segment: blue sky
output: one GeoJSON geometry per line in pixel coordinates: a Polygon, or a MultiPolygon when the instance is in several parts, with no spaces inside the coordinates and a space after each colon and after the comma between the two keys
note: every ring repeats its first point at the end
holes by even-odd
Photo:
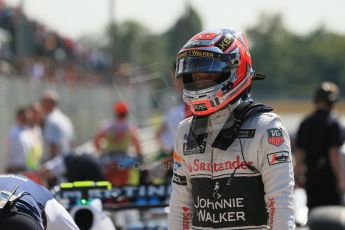
{"type": "MultiPolygon", "coordinates": [[[[164,31],[169,28],[184,11],[186,2],[189,1],[200,14],[205,28],[231,27],[237,30],[244,30],[250,26],[255,24],[260,13],[281,13],[288,28],[298,33],[307,33],[322,24],[332,31],[345,34],[345,16],[344,12],[345,6],[345,1],[341,0],[330,0],[326,1],[310,0],[248,0],[244,1],[222,0],[114,0],[114,19],[121,22],[128,19],[132,19],[142,23],[153,32],[158,33],[164,31]]],[[[103,31],[106,25],[109,21],[110,12],[109,8],[111,0],[4,0],[11,5],[16,5],[21,2],[23,3],[25,12],[31,17],[45,23],[49,27],[59,32],[65,36],[77,38],[84,34],[98,34],[103,31]]]]}

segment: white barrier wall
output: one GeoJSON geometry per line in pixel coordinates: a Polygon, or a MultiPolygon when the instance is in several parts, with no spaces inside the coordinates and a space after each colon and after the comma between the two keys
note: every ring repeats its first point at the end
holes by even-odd
{"type": "Polygon", "coordinates": [[[0,139],[1,143],[0,152],[0,172],[2,172],[3,166],[3,160],[7,136],[9,132],[10,128],[14,121],[15,112],[18,107],[28,105],[35,101],[39,101],[42,92],[47,89],[52,89],[57,91],[60,95],[60,104],[62,109],[71,119],[75,128],[78,144],[84,143],[94,136],[95,133],[104,121],[112,119],[112,104],[121,99],[127,101],[130,105],[132,111],[131,116],[131,120],[139,125],[145,123],[145,121],[151,118],[153,110],[147,108],[151,108],[150,84],[141,83],[137,85],[118,85],[115,87],[112,85],[106,86],[96,85],[84,86],[86,85],[68,86],[59,84],[45,83],[27,80],[22,77],[5,77],[0,75],[0,139]]]}

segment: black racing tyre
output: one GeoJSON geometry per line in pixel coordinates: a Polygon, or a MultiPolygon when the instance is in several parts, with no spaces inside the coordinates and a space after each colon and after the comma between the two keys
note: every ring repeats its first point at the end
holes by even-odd
{"type": "Polygon", "coordinates": [[[309,213],[308,225],[310,228],[310,230],[345,230],[345,207],[341,206],[323,206],[321,207],[317,207],[311,210],[310,215],[309,213]]]}

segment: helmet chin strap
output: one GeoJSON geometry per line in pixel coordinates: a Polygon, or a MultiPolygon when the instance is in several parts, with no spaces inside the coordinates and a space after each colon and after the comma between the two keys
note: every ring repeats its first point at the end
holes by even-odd
{"type": "MultiPolygon", "coordinates": [[[[252,116],[256,114],[273,111],[273,109],[263,104],[255,103],[251,100],[251,98],[248,93],[246,98],[241,97],[232,104],[227,105],[225,109],[230,109],[230,114],[211,146],[225,151],[234,141],[238,136],[241,127],[245,120],[252,116]]],[[[210,116],[198,116],[194,115],[192,121],[189,132],[187,136],[187,144],[188,148],[195,148],[203,144],[204,141],[207,136],[207,130],[208,120],[210,116]]]]}
{"type": "Polygon", "coordinates": [[[211,146],[214,148],[217,148],[224,151],[230,146],[239,135],[242,124],[250,117],[260,113],[271,112],[273,109],[263,104],[256,103],[250,100],[241,103],[236,107],[230,115],[228,119],[225,123],[223,127],[216,137],[214,141],[211,146]]]}
{"type": "MultiPolygon", "coordinates": [[[[203,143],[205,138],[207,137],[207,133],[208,121],[210,117],[211,116],[215,116],[216,114],[221,112],[223,110],[221,110],[209,115],[203,116],[201,116],[193,115],[192,121],[189,132],[187,136],[187,144],[188,148],[195,148],[199,146],[203,143]]],[[[230,116],[228,120],[228,121],[230,121],[225,123],[223,128],[225,127],[230,128],[230,126],[234,125],[232,112],[239,104],[243,102],[241,98],[232,104],[228,104],[224,109],[226,109],[230,110],[230,116]]]]}
{"type": "Polygon", "coordinates": [[[192,121],[189,132],[187,136],[187,147],[191,149],[195,148],[201,145],[204,141],[207,135],[207,132],[206,132],[209,116],[199,116],[193,115],[192,121]]]}

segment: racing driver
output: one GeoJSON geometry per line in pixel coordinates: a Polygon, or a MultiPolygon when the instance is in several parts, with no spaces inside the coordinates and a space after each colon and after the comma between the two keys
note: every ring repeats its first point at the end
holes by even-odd
{"type": "Polygon", "coordinates": [[[256,229],[287,230],[294,229],[294,217],[293,198],[294,178],[291,157],[290,140],[279,116],[271,112],[272,108],[253,101],[250,93],[253,80],[263,79],[264,75],[254,72],[246,38],[244,34],[230,29],[221,29],[201,32],[192,37],[178,53],[176,61],[176,77],[182,79],[184,88],[183,93],[184,100],[189,106],[193,114],[192,118],[187,118],[179,124],[174,150],[174,175],[172,181],[172,192],[170,204],[169,229],[173,230],[184,229],[256,229]]]}

